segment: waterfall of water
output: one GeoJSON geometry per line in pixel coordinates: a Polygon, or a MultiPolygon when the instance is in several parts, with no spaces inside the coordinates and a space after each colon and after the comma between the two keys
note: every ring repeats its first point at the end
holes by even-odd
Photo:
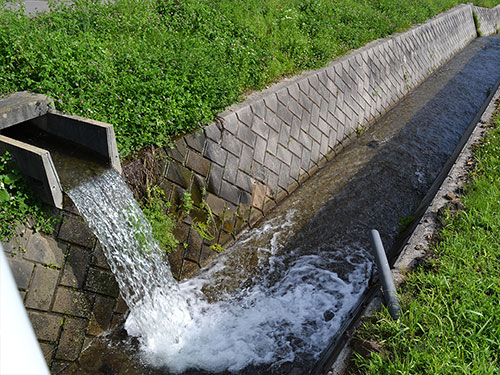
{"type": "MultiPolygon", "coordinates": [[[[109,264],[118,282],[122,296],[131,310],[126,323],[126,329],[132,335],[147,339],[149,338],[143,333],[153,329],[158,319],[166,326],[170,341],[175,342],[179,341],[182,328],[190,319],[187,303],[181,294],[178,284],[174,279],[160,249],[152,237],[151,227],[128,188],[119,174],[113,170],[108,170],[101,175],[91,178],[71,190],[68,194],[101,243],[109,264]]],[[[146,341],[145,345],[152,345],[146,341]]]]}
{"type": "MultiPolygon", "coordinates": [[[[215,372],[226,371],[238,371],[246,367],[272,363],[273,368],[297,360],[297,356],[315,358],[326,345],[332,333],[336,331],[365,288],[371,264],[363,249],[351,248],[345,260],[353,268],[347,277],[340,277],[333,270],[337,260],[308,253],[294,255],[289,264],[290,254],[280,255],[278,250],[290,234],[295,211],[290,209],[284,220],[271,220],[260,229],[255,229],[246,234],[240,246],[232,249],[220,259],[218,263],[190,281],[179,284],[174,280],[160,249],[152,238],[150,226],[121,177],[111,169],[100,176],[88,180],[69,192],[71,198],[100,241],[104,252],[120,286],[121,293],[131,311],[124,326],[130,335],[138,337],[146,359],[154,366],[168,367],[171,372],[178,373],[194,368],[215,372]],[[255,282],[253,275],[244,275],[251,282],[245,287],[229,291],[219,290],[216,301],[209,301],[201,291],[215,283],[229,284],[234,275],[224,274],[227,263],[241,263],[241,254],[245,251],[257,255],[259,268],[268,268],[255,282]]],[[[231,269],[242,269],[232,264],[231,269]]]]}

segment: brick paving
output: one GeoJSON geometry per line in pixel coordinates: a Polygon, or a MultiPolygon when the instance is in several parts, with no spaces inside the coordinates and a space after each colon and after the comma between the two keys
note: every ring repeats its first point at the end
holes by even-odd
{"type": "Polygon", "coordinates": [[[84,347],[84,342],[89,343],[93,337],[101,334],[122,320],[127,310],[123,300],[118,297],[118,287],[93,234],[75,213],[75,208],[66,199],[66,209],[59,214],[62,221],[53,236],[34,232],[28,225],[19,228],[16,236],[8,243],[4,244],[6,255],[35,333],[45,358],[53,373],[56,373],[77,358],[84,347]]]}

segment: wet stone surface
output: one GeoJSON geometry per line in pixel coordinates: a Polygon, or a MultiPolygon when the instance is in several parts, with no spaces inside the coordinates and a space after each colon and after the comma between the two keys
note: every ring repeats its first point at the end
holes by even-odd
{"type": "Polygon", "coordinates": [[[113,297],[118,297],[119,293],[119,288],[114,276],[110,271],[106,271],[98,269],[90,268],[85,287],[86,290],[113,297]]]}
{"type": "Polygon", "coordinates": [[[84,220],[78,217],[71,215],[65,215],[63,220],[59,234],[59,239],[76,244],[83,247],[92,248],[95,242],[95,236],[91,232],[87,225],[82,221],[84,220]]]}

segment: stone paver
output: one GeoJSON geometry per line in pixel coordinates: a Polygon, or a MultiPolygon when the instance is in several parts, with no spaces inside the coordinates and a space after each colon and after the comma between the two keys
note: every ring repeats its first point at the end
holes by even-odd
{"type": "Polygon", "coordinates": [[[84,318],[89,318],[92,310],[93,302],[95,296],[90,293],[70,289],[63,287],[59,287],[57,290],[54,305],[52,310],[59,313],[71,315],[84,318]]]}
{"type": "Polygon", "coordinates": [[[225,181],[222,181],[220,191],[220,197],[225,200],[236,205],[240,204],[239,203],[240,192],[238,188],[238,187],[229,183],[225,181]]]}
{"type": "Polygon", "coordinates": [[[99,335],[103,333],[110,328],[114,307],[116,303],[116,299],[103,296],[96,296],[95,305],[94,310],[93,308],[91,319],[86,329],[87,334],[95,336],[99,335]]]}
{"type": "Polygon", "coordinates": [[[27,307],[42,310],[49,310],[57,283],[60,271],[38,265],[35,269],[32,282],[26,296],[25,305],[27,307]]]}
{"type": "Polygon", "coordinates": [[[90,268],[85,285],[85,289],[89,291],[98,293],[113,297],[118,297],[119,293],[119,288],[114,276],[111,272],[94,268],[90,268]]]}
{"type": "Polygon", "coordinates": [[[66,250],[66,246],[57,242],[54,238],[36,232],[29,240],[26,253],[24,255],[25,259],[51,266],[62,267],[66,250]]]}
{"type": "Polygon", "coordinates": [[[183,264],[182,270],[181,274],[180,279],[185,279],[190,277],[200,269],[200,268],[197,263],[192,262],[188,260],[185,260],[183,264]]]}
{"type": "Polygon", "coordinates": [[[40,340],[50,341],[54,342],[58,339],[59,330],[62,325],[63,317],[60,316],[30,311],[28,315],[36,336],[40,340]]]}
{"type": "Polygon", "coordinates": [[[207,140],[206,147],[204,155],[210,160],[215,163],[216,163],[221,166],[225,166],[226,162],[227,151],[221,148],[219,144],[213,141],[209,140],[207,140]]]}
{"type": "Polygon", "coordinates": [[[198,173],[203,176],[207,176],[210,168],[210,161],[206,159],[203,158],[200,153],[191,151],[189,151],[186,164],[188,168],[192,169],[198,173]]]}
{"type": "Polygon", "coordinates": [[[93,256],[92,261],[92,265],[94,265],[101,268],[109,270],[110,268],[106,257],[104,254],[100,243],[98,242],[95,247],[93,256]]]}
{"type": "Polygon", "coordinates": [[[85,328],[87,324],[86,320],[75,318],[66,318],[64,323],[59,345],[55,354],[56,359],[73,361],[77,359],[81,351],[85,335],[85,328]]]}
{"type": "Polygon", "coordinates": [[[42,342],[43,343],[39,343],[40,349],[41,349],[44,356],[46,362],[49,363],[50,363],[55,350],[55,344],[51,344],[42,342]]]}
{"type": "Polygon", "coordinates": [[[79,245],[85,247],[92,248],[95,242],[95,237],[92,233],[88,227],[81,218],[76,216],[70,215],[65,215],[59,232],[59,239],[79,245]]]}
{"type": "Polygon", "coordinates": [[[198,131],[193,134],[186,137],[185,136],[185,140],[188,146],[192,149],[193,149],[199,153],[202,153],[204,148],[205,140],[205,136],[203,131],[198,131]]]}
{"type": "Polygon", "coordinates": [[[192,174],[190,170],[181,165],[174,163],[170,163],[167,174],[167,179],[180,186],[185,189],[187,189],[190,183],[192,174]]]}
{"type": "Polygon", "coordinates": [[[189,235],[188,246],[185,250],[183,258],[196,263],[199,263],[202,244],[203,244],[203,240],[195,229],[191,229],[189,235]]]}
{"type": "Polygon", "coordinates": [[[73,245],[70,249],[68,254],[67,261],[60,283],[60,285],[68,286],[69,287],[82,288],[84,284],[91,255],[88,250],[77,246],[73,245]]]}
{"type": "Polygon", "coordinates": [[[223,174],[223,179],[226,181],[230,182],[231,184],[235,184],[237,175],[238,169],[239,158],[231,154],[228,154],[227,157],[226,163],[223,174]]]}
{"type": "Polygon", "coordinates": [[[125,314],[129,310],[123,298],[122,299],[121,297],[117,299],[115,309],[114,307],[114,311],[118,313],[125,314]]]}
{"type": "Polygon", "coordinates": [[[34,264],[30,262],[23,260],[14,259],[7,257],[8,262],[16,284],[19,289],[27,289],[34,269],[34,264]]]}

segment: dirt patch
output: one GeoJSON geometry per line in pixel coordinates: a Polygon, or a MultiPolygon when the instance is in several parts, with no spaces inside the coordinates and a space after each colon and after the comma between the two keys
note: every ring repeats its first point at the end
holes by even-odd
{"type": "Polygon", "coordinates": [[[130,160],[122,167],[124,178],[128,186],[132,191],[136,200],[141,202],[147,194],[148,188],[160,184],[167,165],[167,158],[162,148],[148,147],[136,154],[135,158],[130,160]]]}

